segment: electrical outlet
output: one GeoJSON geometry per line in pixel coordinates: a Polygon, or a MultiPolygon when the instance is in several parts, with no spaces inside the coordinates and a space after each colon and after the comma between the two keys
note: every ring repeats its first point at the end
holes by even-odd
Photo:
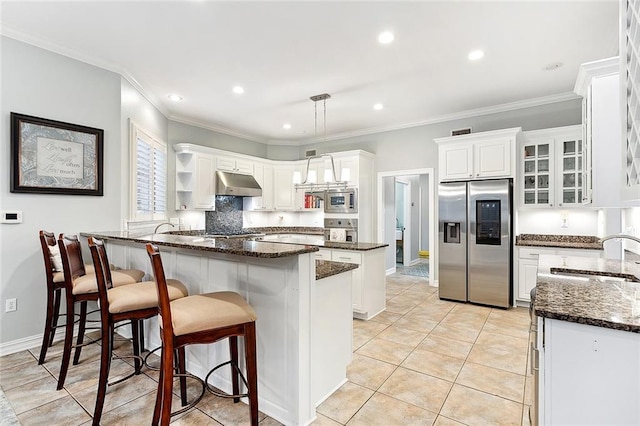
{"type": "Polygon", "coordinates": [[[10,299],[6,299],[6,305],[5,312],[12,312],[17,310],[17,300],[16,298],[12,298],[10,299]]]}

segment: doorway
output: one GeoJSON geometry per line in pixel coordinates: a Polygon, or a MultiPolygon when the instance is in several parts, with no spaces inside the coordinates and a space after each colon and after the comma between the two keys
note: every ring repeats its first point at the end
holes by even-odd
{"type": "Polygon", "coordinates": [[[405,268],[418,268],[428,266],[428,281],[429,285],[435,286],[435,237],[437,232],[435,218],[435,173],[433,168],[378,172],[377,184],[378,200],[377,229],[378,239],[388,244],[387,253],[385,258],[387,274],[395,273],[400,269],[411,275],[405,268]]]}

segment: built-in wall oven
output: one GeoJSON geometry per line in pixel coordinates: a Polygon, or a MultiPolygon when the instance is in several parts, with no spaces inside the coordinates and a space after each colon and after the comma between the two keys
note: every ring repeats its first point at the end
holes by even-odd
{"type": "Polygon", "coordinates": [[[358,209],[357,204],[357,189],[344,189],[342,190],[331,190],[325,192],[324,208],[326,213],[357,213],[358,209]]]}
{"type": "Polygon", "coordinates": [[[329,218],[324,220],[325,236],[325,241],[346,242],[358,242],[358,236],[357,231],[358,223],[358,219],[340,218],[329,218]]]}

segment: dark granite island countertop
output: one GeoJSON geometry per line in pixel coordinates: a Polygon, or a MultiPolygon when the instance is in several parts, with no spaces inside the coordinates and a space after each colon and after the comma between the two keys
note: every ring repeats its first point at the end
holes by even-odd
{"type": "Polygon", "coordinates": [[[332,261],[316,260],[316,280],[318,280],[342,273],[357,269],[359,265],[350,263],[336,262],[332,261]]]}
{"type": "Polygon", "coordinates": [[[596,258],[541,255],[539,259],[534,309],[537,316],[618,330],[640,333],[640,264],[633,261],[624,261],[596,258]],[[624,278],[631,281],[624,281],[619,278],[624,278]]]}
{"type": "Polygon", "coordinates": [[[87,237],[92,236],[99,239],[127,241],[146,244],[151,243],[161,246],[189,249],[263,258],[274,258],[285,257],[318,251],[318,247],[311,245],[297,245],[258,241],[241,238],[206,238],[200,235],[178,235],[166,233],[152,234],[141,234],[130,231],[105,231],[103,232],[82,232],[82,236],[87,237]]]}

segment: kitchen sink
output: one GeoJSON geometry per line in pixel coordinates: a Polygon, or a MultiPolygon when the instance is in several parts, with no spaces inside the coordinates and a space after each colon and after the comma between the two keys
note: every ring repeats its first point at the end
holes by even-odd
{"type": "Polygon", "coordinates": [[[582,270],[578,270],[562,268],[551,268],[549,273],[556,275],[571,277],[580,277],[586,279],[594,279],[602,281],[612,281],[635,282],[640,282],[640,278],[639,278],[632,274],[609,272],[604,272],[600,271],[592,273],[586,272],[582,270]]]}

